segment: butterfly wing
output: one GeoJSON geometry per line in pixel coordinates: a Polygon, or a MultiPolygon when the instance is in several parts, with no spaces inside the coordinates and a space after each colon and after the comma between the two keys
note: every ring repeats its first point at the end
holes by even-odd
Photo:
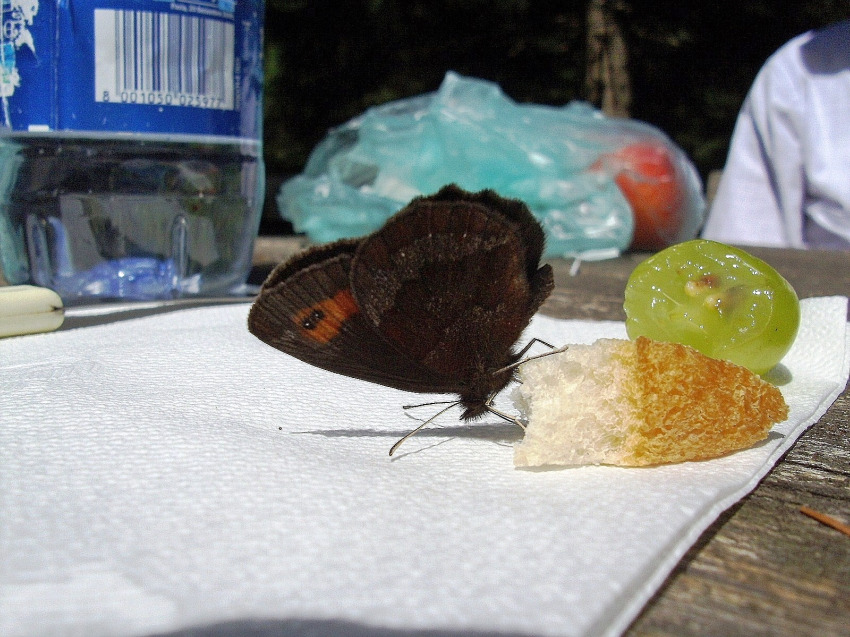
{"type": "Polygon", "coordinates": [[[485,190],[475,193],[468,192],[452,184],[443,188],[433,196],[424,198],[433,203],[442,202],[450,204],[456,202],[476,204],[484,207],[496,214],[509,224],[520,236],[525,253],[526,273],[530,281],[535,279],[544,248],[545,242],[545,237],[542,227],[524,203],[520,200],[504,198],[491,190],[485,190]]]}
{"type": "Polygon", "coordinates": [[[499,202],[506,201],[491,193],[471,195],[451,186],[430,197],[416,199],[358,246],[351,271],[352,290],[359,307],[381,336],[409,357],[419,361],[469,403],[482,401],[509,382],[510,373],[493,377],[493,372],[517,359],[512,348],[553,286],[551,267],[538,267],[543,243],[542,230],[524,206],[517,213],[516,202],[509,202],[511,213],[500,213],[499,202]]]}
{"type": "Polygon", "coordinates": [[[278,266],[268,277],[250,310],[248,318],[248,330],[265,343],[314,366],[345,375],[406,390],[424,392],[448,391],[430,371],[404,355],[378,335],[361,311],[350,290],[350,267],[359,240],[344,240],[311,249],[278,266]]]}

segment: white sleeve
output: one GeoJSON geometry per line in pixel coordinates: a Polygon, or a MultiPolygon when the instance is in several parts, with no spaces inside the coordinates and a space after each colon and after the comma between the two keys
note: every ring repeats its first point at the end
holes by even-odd
{"type": "Polygon", "coordinates": [[[759,73],[750,90],[737,120],[726,165],[714,200],[702,233],[704,237],[728,243],[804,247],[802,232],[803,222],[804,170],[799,136],[800,92],[795,75],[799,66],[793,58],[798,55],[796,47],[786,46],[771,57],[759,73]]]}

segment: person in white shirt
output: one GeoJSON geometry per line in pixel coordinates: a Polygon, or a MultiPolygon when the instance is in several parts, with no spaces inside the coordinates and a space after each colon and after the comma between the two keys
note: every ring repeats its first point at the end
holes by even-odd
{"type": "Polygon", "coordinates": [[[793,38],[771,56],[758,73],[739,114],[733,134],[726,165],[702,233],[702,237],[728,243],[805,248],[850,249],[850,20],[793,38]]]}

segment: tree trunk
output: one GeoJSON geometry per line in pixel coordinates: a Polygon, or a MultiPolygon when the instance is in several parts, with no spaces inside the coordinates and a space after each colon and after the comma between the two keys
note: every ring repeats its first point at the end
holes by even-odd
{"type": "Polygon", "coordinates": [[[631,102],[631,84],[628,72],[628,55],[622,32],[615,19],[614,10],[619,4],[619,0],[589,0],[587,12],[587,69],[585,82],[588,100],[601,109],[604,114],[611,117],[629,117],[631,102]]]}

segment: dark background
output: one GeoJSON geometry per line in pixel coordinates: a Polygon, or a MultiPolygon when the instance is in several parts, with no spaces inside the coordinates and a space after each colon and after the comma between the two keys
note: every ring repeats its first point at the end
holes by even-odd
{"type": "MultiPolygon", "coordinates": [[[[588,64],[587,29],[588,1],[524,0],[266,0],[265,49],[265,161],[269,177],[264,230],[285,233],[272,202],[282,179],[301,171],[309,154],[329,128],[344,122],[372,105],[436,90],[448,70],[497,82],[514,101],[556,105],[590,97],[586,81],[588,64]]],[[[614,0],[605,2],[625,44],[624,62],[630,86],[629,116],[657,125],[688,153],[705,181],[711,171],[723,168],[737,112],[754,77],[766,58],[793,35],[850,17],[850,1],[788,2],[784,0],[689,2],[678,0],[614,0]]]]}

